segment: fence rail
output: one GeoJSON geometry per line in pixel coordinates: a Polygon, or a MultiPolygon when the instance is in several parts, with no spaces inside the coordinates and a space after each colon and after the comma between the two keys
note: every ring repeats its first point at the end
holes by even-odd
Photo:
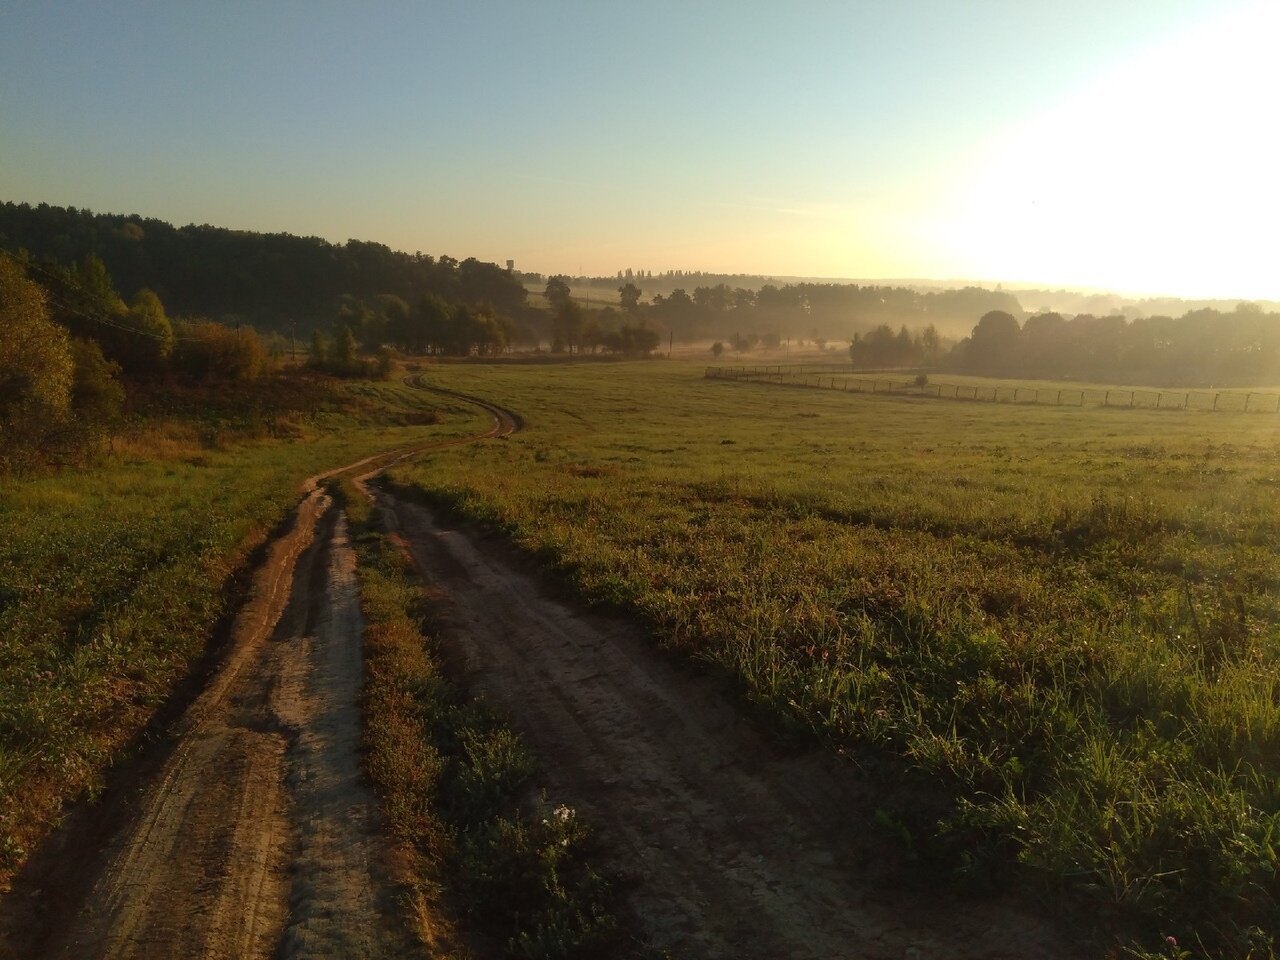
{"type": "Polygon", "coordinates": [[[1096,406],[1141,409],[1198,410],[1208,412],[1239,412],[1280,414],[1280,394],[1252,392],[1126,389],[1085,387],[1069,388],[947,383],[930,381],[923,384],[889,378],[857,376],[819,368],[783,365],[753,367],[707,367],[704,378],[777,384],[849,392],[894,394],[985,402],[1001,402],[1058,406],[1096,406]]]}

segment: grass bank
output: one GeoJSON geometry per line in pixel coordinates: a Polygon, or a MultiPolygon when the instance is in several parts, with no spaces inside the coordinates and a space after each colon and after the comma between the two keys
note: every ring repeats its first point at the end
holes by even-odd
{"type": "Polygon", "coordinates": [[[204,651],[240,598],[243,572],[259,543],[290,514],[303,478],[401,444],[474,432],[487,422],[472,409],[395,383],[345,383],[303,378],[236,386],[233,394],[170,392],[144,398],[104,459],[88,468],[32,478],[0,480],[0,885],[23,863],[29,849],[55,825],[66,803],[100,788],[104,771],[139,733],[204,651]]]}
{"type": "Polygon", "coordinates": [[[382,798],[405,865],[406,881],[413,891],[411,921],[433,955],[462,956],[470,946],[482,955],[518,958],[602,958],[623,955],[610,886],[589,867],[590,833],[571,807],[528,799],[524,785],[534,769],[534,760],[517,736],[482,702],[467,697],[444,675],[432,623],[432,605],[402,546],[379,532],[363,497],[346,482],[342,488],[358,556],[362,603],[365,616],[365,701],[367,767],[382,798]]]}
{"type": "Polygon", "coordinates": [[[590,598],[632,611],[651,625],[662,642],[730,669],[748,696],[781,720],[852,753],[872,751],[929,775],[943,801],[894,826],[967,883],[1023,883],[1088,904],[1101,943],[1162,951],[1169,935],[1198,955],[1273,957],[1280,920],[1280,567],[1275,548],[1280,527],[1280,421],[1265,417],[1210,417],[1190,412],[963,404],[702,381],[700,364],[652,363],[577,368],[447,367],[432,373],[432,382],[486,397],[522,413],[527,428],[506,443],[471,447],[394,470],[391,476],[472,519],[500,526],[590,598]]]}

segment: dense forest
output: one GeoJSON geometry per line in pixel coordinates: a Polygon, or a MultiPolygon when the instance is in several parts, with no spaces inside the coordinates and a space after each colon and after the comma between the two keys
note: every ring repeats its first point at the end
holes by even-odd
{"type": "Polygon", "coordinates": [[[27,251],[35,261],[61,264],[82,263],[88,256],[99,258],[126,300],[145,288],[153,291],[173,314],[236,320],[267,330],[287,331],[294,322],[308,334],[314,327],[332,322],[345,301],[372,302],[381,295],[392,295],[412,304],[429,294],[451,303],[488,304],[496,313],[516,318],[524,311],[527,292],[518,279],[502,267],[477,260],[397,252],[381,244],[354,240],[338,245],[319,238],[232,230],[206,225],[176,227],[163,221],[133,215],[95,214],[85,209],[0,202],[0,249],[27,251]]]}

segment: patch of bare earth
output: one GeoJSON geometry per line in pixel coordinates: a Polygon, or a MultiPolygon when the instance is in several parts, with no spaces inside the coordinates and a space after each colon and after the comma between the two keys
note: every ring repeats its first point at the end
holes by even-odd
{"type": "Polygon", "coordinates": [[[346,539],[345,521],[325,493],[313,485],[289,531],[271,544],[266,560],[255,575],[253,596],[236,617],[224,662],[172,731],[166,754],[138,796],[113,801],[129,807],[128,816],[106,816],[124,822],[84,863],[60,863],[18,888],[26,898],[49,900],[41,921],[11,932],[8,945],[14,956],[113,960],[166,958],[401,957],[410,945],[394,902],[397,892],[387,873],[377,802],[363,780],[359,760],[362,625],[351,548],[346,539]],[[74,900],[66,900],[67,886],[80,889],[74,900]]]}
{"type": "Polygon", "coordinates": [[[379,491],[383,521],[404,539],[421,571],[445,596],[448,641],[472,686],[505,711],[541,761],[539,784],[553,801],[579,807],[605,846],[603,868],[626,877],[627,904],[647,941],[675,956],[705,958],[956,958],[1066,958],[1085,954],[1011,902],[960,901],[946,893],[914,893],[895,880],[885,842],[870,825],[876,804],[872,789],[849,764],[816,750],[801,754],[780,749],[742,716],[715,682],[678,668],[657,654],[648,640],[626,623],[587,614],[555,599],[500,545],[441,521],[429,508],[379,491]]]}

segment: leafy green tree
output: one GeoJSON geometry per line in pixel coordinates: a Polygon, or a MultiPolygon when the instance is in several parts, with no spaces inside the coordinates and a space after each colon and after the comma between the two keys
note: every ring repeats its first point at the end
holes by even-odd
{"type": "Polygon", "coordinates": [[[620,300],[621,309],[625,312],[633,315],[638,313],[641,294],[641,290],[633,283],[629,282],[618,288],[620,300]]]}
{"type": "Polygon", "coordinates": [[[193,380],[210,380],[237,381],[257,379],[268,366],[267,346],[252,328],[236,330],[211,320],[180,324],[181,335],[171,359],[171,365],[174,370],[193,380]]]}
{"type": "Polygon", "coordinates": [[[571,293],[567,277],[560,275],[550,277],[545,288],[544,295],[549,305],[553,311],[557,311],[567,302],[571,301],[571,293]]]}
{"type": "Polygon", "coordinates": [[[92,341],[75,338],[69,342],[74,368],[71,392],[71,405],[77,425],[90,437],[103,435],[119,422],[126,393],[117,378],[120,371],[119,365],[107,359],[98,344],[92,341]]]}
{"type": "Polygon", "coordinates": [[[356,364],[358,356],[358,345],[355,337],[350,327],[343,326],[334,342],[329,361],[335,368],[344,371],[351,368],[356,364]]]}
{"type": "Polygon", "coordinates": [[[131,376],[143,378],[153,377],[162,372],[174,346],[174,332],[160,299],[153,291],[145,288],[137,293],[118,327],[107,328],[101,337],[106,352],[131,376]]]}
{"type": "Polygon", "coordinates": [[[33,455],[44,437],[64,424],[70,414],[74,364],[66,331],[50,319],[42,289],[26,277],[24,269],[8,256],[0,255],[0,466],[15,467],[33,455]]]}
{"type": "Polygon", "coordinates": [[[560,303],[553,319],[553,351],[556,344],[572,353],[580,344],[585,325],[585,316],[582,307],[575,301],[567,299],[560,303]]]}
{"type": "Polygon", "coordinates": [[[992,310],[983,315],[971,334],[965,353],[965,362],[972,369],[985,372],[1000,373],[1007,372],[1014,360],[1021,330],[1018,322],[1008,311],[992,310]]]}

